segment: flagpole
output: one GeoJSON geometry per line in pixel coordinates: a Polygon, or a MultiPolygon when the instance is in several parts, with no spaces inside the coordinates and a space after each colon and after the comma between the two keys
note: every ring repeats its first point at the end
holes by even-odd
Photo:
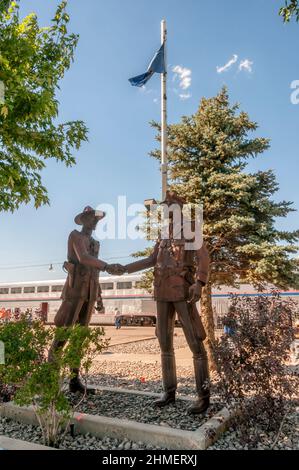
{"type": "Polygon", "coordinates": [[[165,72],[161,74],[161,163],[162,185],[162,200],[164,200],[166,195],[167,187],[167,56],[166,45],[167,37],[166,20],[161,20],[161,45],[165,44],[164,45],[164,52],[165,72]]]}

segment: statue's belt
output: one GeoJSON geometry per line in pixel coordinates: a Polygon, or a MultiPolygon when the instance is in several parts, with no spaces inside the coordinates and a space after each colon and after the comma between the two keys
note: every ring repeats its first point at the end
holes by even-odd
{"type": "Polygon", "coordinates": [[[91,274],[95,272],[97,276],[97,274],[98,270],[96,268],[90,267],[85,266],[79,263],[75,263],[67,261],[65,261],[63,265],[63,269],[68,273],[69,287],[74,287],[74,281],[76,276],[78,276],[83,277],[89,273],[91,274]]]}

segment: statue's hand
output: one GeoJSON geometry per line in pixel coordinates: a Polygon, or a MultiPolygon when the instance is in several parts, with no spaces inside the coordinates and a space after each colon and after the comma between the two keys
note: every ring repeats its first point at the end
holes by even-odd
{"type": "Polygon", "coordinates": [[[202,285],[198,282],[197,282],[190,286],[189,291],[189,302],[192,303],[196,303],[201,297],[202,289],[202,285]]]}
{"type": "Polygon", "coordinates": [[[106,272],[112,275],[122,275],[126,272],[126,268],[123,266],[117,263],[113,264],[111,264],[106,266],[106,272]]]}

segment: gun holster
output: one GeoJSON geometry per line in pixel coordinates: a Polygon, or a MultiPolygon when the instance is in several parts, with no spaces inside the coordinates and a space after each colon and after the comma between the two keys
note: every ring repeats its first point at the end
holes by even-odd
{"type": "Polygon", "coordinates": [[[76,265],[73,263],[66,261],[65,261],[63,265],[63,269],[68,273],[68,279],[69,287],[72,288],[74,287],[75,269],[76,265]]]}

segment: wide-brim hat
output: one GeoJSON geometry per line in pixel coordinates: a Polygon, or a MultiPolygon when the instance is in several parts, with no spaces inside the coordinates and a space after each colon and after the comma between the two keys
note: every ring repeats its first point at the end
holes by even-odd
{"type": "Polygon", "coordinates": [[[184,198],[180,196],[174,191],[167,190],[166,193],[165,199],[160,203],[163,204],[168,204],[166,205],[176,204],[180,205],[182,207],[186,202],[184,198]]]}
{"type": "Polygon", "coordinates": [[[79,214],[74,218],[74,222],[78,225],[83,225],[84,218],[89,215],[93,215],[95,217],[99,220],[103,219],[105,217],[106,213],[100,210],[96,210],[89,206],[86,206],[80,214],[79,214]]]}

